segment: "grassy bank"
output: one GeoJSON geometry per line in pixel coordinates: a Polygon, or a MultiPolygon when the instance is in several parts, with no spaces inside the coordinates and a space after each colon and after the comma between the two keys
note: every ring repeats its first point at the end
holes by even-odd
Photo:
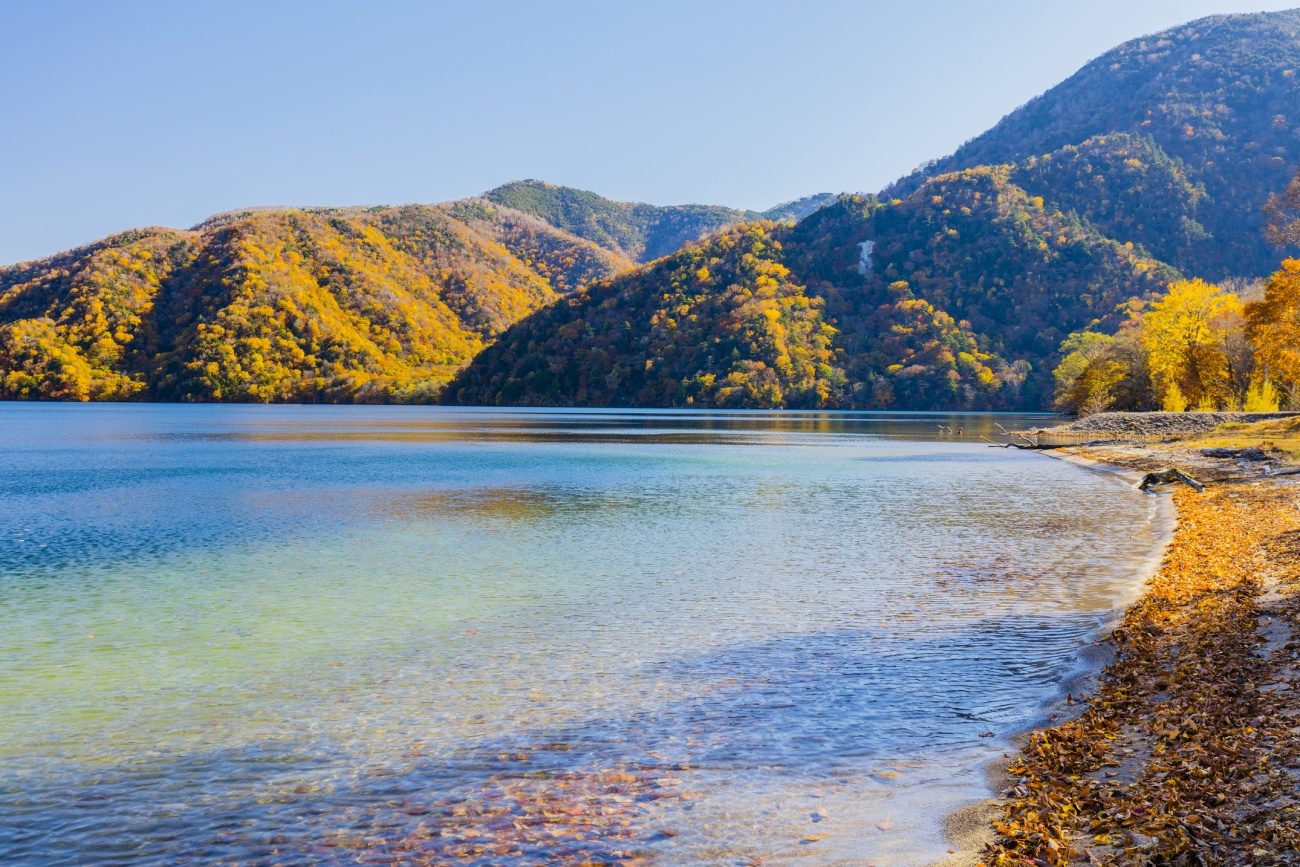
{"type": "MultiPolygon", "coordinates": [[[[1204,494],[1183,487],[1173,493],[1180,521],[1161,568],[1110,638],[1115,656],[1085,695],[1072,697],[1086,710],[1074,720],[1033,734],[1010,771],[995,826],[997,837],[981,856],[986,865],[1149,864],[1300,864],[1300,476],[1264,477],[1263,462],[1202,456],[1202,446],[1289,446],[1294,420],[1204,434],[1193,440],[1156,446],[1109,446],[1072,449],[1079,456],[1143,471],[1179,465],[1208,483],[1204,494]]],[[[1271,452],[1275,470],[1295,449],[1271,452]]]]}

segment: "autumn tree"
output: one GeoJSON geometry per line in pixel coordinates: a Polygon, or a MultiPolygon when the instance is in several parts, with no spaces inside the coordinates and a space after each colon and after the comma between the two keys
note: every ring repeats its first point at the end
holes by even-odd
{"type": "Polygon", "coordinates": [[[1245,317],[1248,336],[1256,347],[1257,363],[1263,371],[1263,379],[1279,383],[1288,393],[1290,406],[1295,407],[1300,397],[1300,260],[1288,258],[1266,284],[1263,300],[1245,304],[1245,317]]]}
{"type": "Polygon", "coordinates": [[[1225,349],[1227,338],[1240,321],[1241,305],[1236,296],[1214,285],[1197,280],[1174,282],[1165,296],[1155,303],[1142,319],[1142,343],[1147,351],[1152,375],[1162,395],[1180,394],[1190,406],[1205,409],[1234,404],[1239,397],[1235,392],[1230,360],[1225,349]]]}
{"type": "Polygon", "coordinates": [[[1154,408],[1154,395],[1147,353],[1142,342],[1140,304],[1134,302],[1124,305],[1129,316],[1115,335],[1086,331],[1071,334],[1060,346],[1062,361],[1052,373],[1056,381],[1055,405],[1058,410],[1085,415],[1109,410],[1122,411],[1144,411],[1154,408]]]}
{"type": "Polygon", "coordinates": [[[1052,373],[1056,382],[1055,404],[1058,409],[1069,412],[1080,412],[1086,405],[1090,408],[1098,402],[1103,404],[1100,409],[1108,408],[1111,402],[1107,381],[1110,377],[1104,375],[1100,377],[1093,372],[1106,362],[1115,337],[1109,335],[1087,331],[1071,334],[1060,346],[1062,361],[1052,373]]]}

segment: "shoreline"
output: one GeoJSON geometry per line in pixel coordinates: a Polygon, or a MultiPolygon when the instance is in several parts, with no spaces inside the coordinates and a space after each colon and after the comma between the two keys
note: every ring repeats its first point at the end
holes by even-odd
{"type": "MultiPolygon", "coordinates": [[[[1077,718],[1087,707],[1081,702],[1070,703],[1066,697],[1080,693],[1085,683],[1100,676],[1115,656],[1107,640],[1130,609],[1144,594],[1151,580],[1158,572],[1165,555],[1177,532],[1177,511],[1172,498],[1161,492],[1158,521],[1164,528],[1153,554],[1138,562],[1131,585],[1116,601],[1109,617],[1092,635],[1092,642],[1080,649],[1080,661],[1060,682],[1057,693],[1044,703],[1038,716],[1032,723],[1007,735],[1010,749],[1004,756],[986,762],[983,769],[989,794],[982,799],[958,808],[942,818],[943,832],[952,850],[951,854],[931,863],[930,867],[977,867],[982,864],[984,853],[998,838],[994,826],[1004,810],[1000,794],[1018,780],[1009,770],[1036,732],[1077,718]]],[[[1132,468],[1109,463],[1078,454],[1043,450],[1039,455],[1094,471],[1115,475],[1134,487],[1140,482],[1143,473],[1132,468]]]]}
{"type": "Polygon", "coordinates": [[[1096,665],[1083,664],[1061,683],[1062,696],[1044,708],[1046,719],[1010,738],[1013,751],[985,766],[991,796],[945,816],[944,830],[953,852],[932,867],[1063,867],[1075,864],[1138,864],[1156,857],[1171,863],[1295,863],[1300,849],[1300,664],[1300,493],[1296,480],[1241,476],[1240,465],[1203,459],[1177,444],[1079,446],[1045,454],[1136,483],[1145,472],[1172,465],[1186,466],[1208,484],[1202,495],[1185,488],[1161,495],[1174,510],[1155,563],[1139,570],[1134,589],[1089,649],[1097,652],[1096,665]]]}

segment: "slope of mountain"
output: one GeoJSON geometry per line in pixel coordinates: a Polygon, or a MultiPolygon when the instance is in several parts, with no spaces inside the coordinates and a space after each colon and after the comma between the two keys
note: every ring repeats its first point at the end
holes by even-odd
{"type": "Polygon", "coordinates": [[[797,221],[822,208],[832,206],[839,200],[839,194],[831,193],[818,193],[780,204],[762,212],[762,218],[776,222],[797,221]]]}
{"type": "Polygon", "coordinates": [[[1140,245],[1149,253],[1162,261],[1184,263],[1184,267],[1196,270],[1196,263],[1213,252],[1213,240],[1198,221],[1198,210],[1206,197],[1203,185],[1192,182],[1181,162],[1170,157],[1148,137],[1120,133],[1096,137],[1040,157],[1030,156],[1011,170],[1011,177],[1018,186],[1065,211],[1072,211],[1107,237],[1140,245]]]}
{"type": "Polygon", "coordinates": [[[615,201],[584,190],[547,184],[536,179],[509,183],[485,193],[483,198],[534,216],[559,229],[589,240],[623,257],[640,262],[647,262],[676,252],[686,243],[739,223],[763,220],[797,220],[836,200],[836,194],[820,193],[779,205],[765,212],[744,211],[721,206],[693,205],[662,206],[615,201]]]}
{"type": "Polygon", "coordinates": [[[837,397],[844,375],[832,367],[831,339],[835,333],[822,316],[822,303],[792,281],[770,222],[735,227],[618,279],[599,281],[516,325],[463,372],[448,389],[449,401],[480,404],[629,406],[821,406],[837,397]]]}
{"type": "Polygon", "coordinates": [[[569,187],[555,186],[533,179],[505,184],[484,194],[485,199],[535,216],[560,229],[593,242],[621,256],[641,262],[646,262],[674,252],[686,242],[734,224],[760,219],[760,214],[721,206],[687,205],[662,207],[640,203],[621,202],[605,198],[594,193],[569,187]]]}
{"type": "MultiPolygon", "coordinates": [[[[1195,244],[1178,243],[1163,251],[1175,268],[1212,279],[1234,276],[1262,276],[1273,271],[1278,257],[1261,238],[1259,210],[1269,194],[1283,188],[1300,162],[1300,11],[1210,17],[1123,44],[1086,65],[1072,77],[1008,115],[989,131],[969,141],[949,157],[930,163],[884,192],[884,197],[905,197],[929,177],[975,166],[1017,163],[1120,132],[1146,137],[1141,161],[1155,166],[1172,160],[1188,184],[1203,191],[1190,210],[1187,191],[1180,182],[1169,186],[1167,199],[1151,188],[1141,206],[1164,214],[1169,223],[1179,214],[1197,222],[1204,234],[1189,226],[1195,244]]],[[[1077,178],[1065,171],[1059,191],[1050,173],[1039,178],[1035,192],[1051,203],[1078,193],[1077,178]]],[[[1122,241],[1139,239],[1116,235],[1122,241]]]]}
{"type": "Polygon", "coordinates": [[[556,292],[566,294],[595,279],[632,267],[632,261],[586,240],[551,226],[539,218],[480,199],[467,199],[443,205],[443,211],[482,236],[495,239],[504,245],[511,254],[526,266],[547,278],[556,292]]]}
{"type": "Polygon", "coordinates": [[[274,401],[429,401],[449,377],[506,327],[591,278],[616,273],[632,264],[530,216],[486,203],[470,202],[441,206],[355,209],[263,210],[220,215],[189,231],[152,228],[132,231],[48,259],[0,268],[0,398],[274,401]]]}
{"type": "Polygon", "coordinates": [[[1116,316],[1116,307],[1133,298],[1150,298],[1178,274],[1134,247],[1106,238],[1077,217],[1046,205],[1011,182],[1009,166],[960,172],[929,180],[905,200],[883,204],[871,197],[846,196],[792,226],[767,222],[735,227],[637,271],[600,281],[514,325],[452,381],[443,400],[467,404],[1011,409],[1042,406],[1050,393],[1050,371],[1059,342],[1074,329],[1116,316]]]}

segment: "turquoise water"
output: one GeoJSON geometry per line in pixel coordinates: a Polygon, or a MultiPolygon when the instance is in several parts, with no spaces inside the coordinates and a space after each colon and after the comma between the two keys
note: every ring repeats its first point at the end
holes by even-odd
{"type": "Polygon", "coordinates": [[[1164,534],[1157,502],[1112,476],[1026,452],[988,448],[977,436],[1043,419],[982,416],[7,404],[0,406],[0,856],[4,864],[744,864],[924,864],[947,851],[940,822],[949,810],[988,795],[979,766],[1040,714],[1164,534]]]}

